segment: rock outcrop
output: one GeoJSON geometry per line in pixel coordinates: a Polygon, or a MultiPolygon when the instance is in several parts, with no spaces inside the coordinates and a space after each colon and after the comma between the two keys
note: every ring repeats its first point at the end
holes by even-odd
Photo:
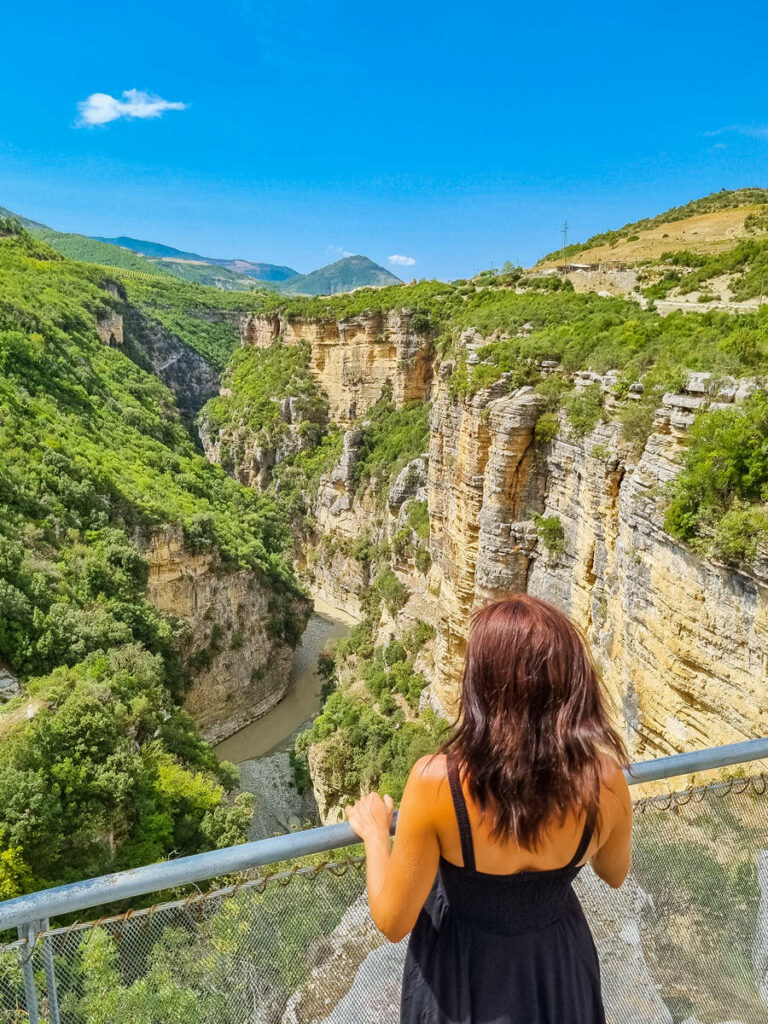
{"type": "MultiPolygon", "coordinates": [[[[273,468],[287,458],[314,446],[327,423],[327,415],[324,407],[310,408],[296,396],[287,396],[278,401],[281,430],[271,430],[267,436],[262,430],[255,433],[247,423],[213,427],[204,411],[198,419],[198,432],[203,449],[209,461],[219,464],[243,485],[262,490],[270,483],[273,468]]],[[[222,397],[232,393],[224,386],[219,392],[222,397]]]]}
{"type": "Polygon", "coordinates": [[[389,943],[373,924],[369,913],[367,897],[364,892],[350,906],[329,938],[322,961],[313,970],[306,984],[291,996],[281,1019],[281,1024],[315,1024],[321,1020],[326,1024],[377,1024],[399,1020],[400,987],[407,940],[394,944],[389,943]]]}
{"type": "Polygon", "coordinates": [[[428,492],[432,570],[428,587],[439,609],[434,688],[442,704],[451,709],[456,697],[470,614],[477,604],[510,591],[525,590],[532,542],[529,509],[541,505],[542,466],[535,458],[534,429],[542,403],[531,387],[510,394],[506,376],[468,401],[452,401],[447,384],[449,366],[442,370],[432,416],[428,492]]]}
{"type": "Polygon", "coordinates": [[[281,314],[267,315],[255,314],[244,317],[241,323],[242,344],[267,348],[279,337],[288,345],[304,340],[311,345],[311,369],[330,399],[332,417],[341,424],[348,425],[362,418],[379,398],[385,385],[391,385],[393,401],[398,406],[412,400],[429,400],[432,381],[434,355],[429,337],[413,329],[411,312],[403,310],[383,313],[367,313],[340,321],[314,318],[289,318],[281,314]]]}
{"type": "MultiPolygon", "coordinates": [[[[192,554],[184,547],[181,529],[170,529],[154,536],[143,553],[149,564],[148,597],[159,610],[183,622],[186,626],[180,641],[184,661],[193,682],[186,695],[186,706],[195,719],[203,737],[211,742],[220,741],[266,713],[285,695],[291,676],[292,648],[275,637],[271,628],[270,598],[272,591],[254,570],[227,570],[210,553],[192,554]]],[[[295,613],[306,621],[310,611],[309,601],[295,599],[295,613]]]]}
{"type": "Polygon", "coordinates": [[[98,316],[96,322],[96,329],[101,341],[114,347],[122,347],[124,340],[124,322],[123,315],[116,311],[111,311],[98,316]]]}
{"type": "Polygon", "coordinates": [[[8,668],[0,663],[0,702],[5,702],[17,696],[20,692],[21,688],[17,678],[12,674],[8,668]]]}
{"type": "MultiPolygon", "coordinates": [[[[350,907],[330,937],[325,958],[314,969],[307,983],[290,998],[280,1024],[395,1024],[399,1019],[400,989],[408,939],[396,944],[387,943],[370,918],[366,897],[364,893],[350,907]]],[[[608,1019],[626,1024],[672,1024],[673,1018],[658,991],[658,987],[644,955],[641,940],[641,916],[652,901],[631,876],[620,891],[609,890],[588,867],[581,873],[576,886],[590,922],[600,958],[603,995],[608,1019]]]]}

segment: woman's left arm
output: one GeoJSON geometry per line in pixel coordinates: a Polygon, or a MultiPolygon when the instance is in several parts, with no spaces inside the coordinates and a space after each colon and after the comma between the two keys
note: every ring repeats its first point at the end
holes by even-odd
{"type": "Polygon", "coordinates": [[[391,941],[398,942],[411,931],[435,879],[440,854],[435,815],[436,792],[435,781],[429,769],[430,756],[416,763],[410,774],[401,803],[394,844],[390,845],[390,830],[393,812],[392,798],[371,794],[360,799],[354,806],[347,808],[347,817],[354,830],[365,843],[368,896],[372,917],[379,930],[391,941]]]}

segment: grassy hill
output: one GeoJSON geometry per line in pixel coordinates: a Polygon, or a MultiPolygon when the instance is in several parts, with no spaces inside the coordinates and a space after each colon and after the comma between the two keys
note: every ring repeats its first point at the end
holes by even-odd
{"type": "Polygon", "coordinates": [[[194,253],[183,251],[173,247],[154,242],[136,239],[126,236],[111,237],[93,236],[95,240],[124,248],[148,257],[158,259],[171,258],[202,262],[207,262],[204,257],[194,253]]]}
{"type": "Polygon", "coordinates": [[[0,217],[18,221],[31,234],[70,259],[133,270],[156,273],[165,276],[170,276],[162,267],[155,268],[148,266],[147,260],[129,251],[80,234],[59,232],[47,226],[32,220],[0,206],[0,217]]]}
{"type": "Polygon", "coordinates": [[[575,243],[545,255],[536,266],[544,267],[568,261],[589,263],[608,262],[635,263],[650,259],[658,259],[667,251],[684,249],[699,253],[711,254],[731,248],[744,238],[753,238],[768,231],[768,220],[765,216],[768,202],[768,188],[745,188],[736,190],[723,190],[668,210],[658,215],[627,224],[621,228],[597,234],[583,243],[575,243]]]}
{"type": "Polygon", "coordinates": [[[359,288],[373,287],[378,288],[403,283],[393,274],[364,256],[354,255],[340,260],[311,273],[293,278],[281,286],[281,291],[292,294],[311,295],[329,295],[352,291],[359,288]]]}

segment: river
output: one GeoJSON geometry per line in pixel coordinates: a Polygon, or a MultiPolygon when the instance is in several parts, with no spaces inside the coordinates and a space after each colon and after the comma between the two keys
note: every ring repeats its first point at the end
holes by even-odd
{"type": "Polygon", "coordinates": [[[281,750],[292,748],[294,735],[319,711],[322,680],[317,671],[318,657],[329,640],[345,636],[356,619],[316,598],[314,604],[314,609],[293,659],[290,686],[284,698],[268,713],[217,745],[215,751],[220,760],[227,760],[237,763],[266,756],[281,750]]]}

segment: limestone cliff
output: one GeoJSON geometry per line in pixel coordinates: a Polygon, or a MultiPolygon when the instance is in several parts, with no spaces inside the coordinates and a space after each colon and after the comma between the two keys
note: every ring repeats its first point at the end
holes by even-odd
{"type": "MultiPolygon", "coordinates": [[[[466,401],[453,400],[443,379],[436,394],[430,455],[431,589],[438,608],[435,689],[444,706],[454,702],[470,612],[492,597],[523,589],[556,603],[585,629],[616,705],[617,718],[625,720],[633,757],[648,757],[765,734],[768,723],[768,576],[761,567],[748,574],[704,558],[670,537],[663,529],[663,485],[677,474],[684,435],[695,409],[710,403],[707,375],[692,375],[685,393],[665,395],[650,437],[638,457],[622,439],[619,424],[612,417],[581,438],[564,421],[551,443],[534,445],[537,397],[529,388],[504,396],[504,381],[466,401]],[[535,515],[559,521],[563,530],[562,550],[550,551],[537,535],[535,515]]],[[[610,415],[614,377],[579,374],[576,387],[598,382],[606,396],[610,415]]],[[[733,387],[714,397],[717,402],[732,401],[737,389],[733,387]]]]}
{"type": "Polygon", "coordinates": [[[443,367],[433,411],[430,447],[428,496],[430,520],[430,548],[433,565],[429,588],[439,609],[434,689],[441,703],[450,709],[455,701],[471,611],[479,603],[512,590],[525,590],[532,537],[529,508],[541,504],[542,462],[536,460],[533,430],[540,410],[540,400],[530,387],[509,395],[509,383],[503,376],[494,386],[463,402],[452,401],[446,382],[452,367],[443,367]]]}
{"type": "Polygon", "coordinates": [[[635,756],[647,757],[764,735],[768,726],[768,577],[760,567],[749,575],[698,555],[669,536],[663,529],[662,487],[678,471],[677,457],[686,427],[693,418],[690,409],[705,400],[696,392],[667,396],[640,458],[635,460],[619,440],[616,424],[606,423],[576,445],[558,437],[548,453],[549,480],[545,498],[546,514],[560,516],[565,535],[565,551],[555,560],[536,557],[529,576],[528,590],[556,602],[585,627],[609,686],[622,710],[635,756]]]}
{"type": "MultiPolygon", "coordinates": [[[[408,565],[392,566],[409,590],[409,600],[399,617],[404,628],[417,616],[437,626],[433,668],[427,670],[433,695],[449,713],[455,705],[469,620],[473,609],[498,596],[523,589],[555,602],[585,628],[636,759],[765,734],[768,724],[768,565],[759,558],[753,571],[743,572],[696,553],[664,532],[663,488],[677,473],[686,430],[698,408],[731,402],[747,391],[735,382],[714,394],[707,375],[693,374],[684,392],[665,395],[650,436],[638,454],[624,441],[616,416],[615,375],[575,374],[576,390],[598,383],[604,396],[606,419],[584,436],[577,436],[562,415],[556,437],[546,444],[537,443],[534,432],[542,401],[532,387],[510,392],[507,376],[468,399],[452,398],[449,384],[452,367],[445,363],[437,375],[432,412],[426,493],[429,515],[431,568],[426,576],[408,565]],[[562,550],[549,551],[537,532],[536,516],[562,524],[562,550]]],[[[355,611],[371,580],[349,554],[349,540],[361,535],[375,521],[370,494],[354,495],[348,482],[357,434],[348,432],[343,459],[322,486],[317,500],[317,523],[325,542],[307,569],[325,597],[355,611]]],[[[393,531],[384,521],[379,534],[391,538],[393,531]]]]}
{"type": "MultiPolygon", "coordinates": [[[[270,601],[272,591],[253,570],[228,570],[210,553],[194,554],[185,549],[180,529],[169,529],[154,536],[143,552],[149,564],[148,597],[159,610],[182,621],[186,627],[181,636],[181,650],[192,684],[186,695],[186,705],[205,739],[216,743],[267,712],[285,695],[290,679],[292,648],[273,634],[270,601]]],[[[297,599],[295,611],[305,622],[309,614],[309,602],[297,599]]]]}
{"type": "Polygon", "coordinates": [[[263,348],[269,347],[278,337],[290,345],[305,340],[311,344],[311,370],[328,395],[333,418],[345,426],[363,417],[380,396],[385,383],[391,384],[394,403],[398,406],[412,400],[428,400],[431,388],[434,357],[429,337],[413,329],[411,311],[401,310],[382,313],[366,313],[340,321],[328,319],[288,317],[281,314],[245,316],[241,323],[242,344],[263,348]]]}

